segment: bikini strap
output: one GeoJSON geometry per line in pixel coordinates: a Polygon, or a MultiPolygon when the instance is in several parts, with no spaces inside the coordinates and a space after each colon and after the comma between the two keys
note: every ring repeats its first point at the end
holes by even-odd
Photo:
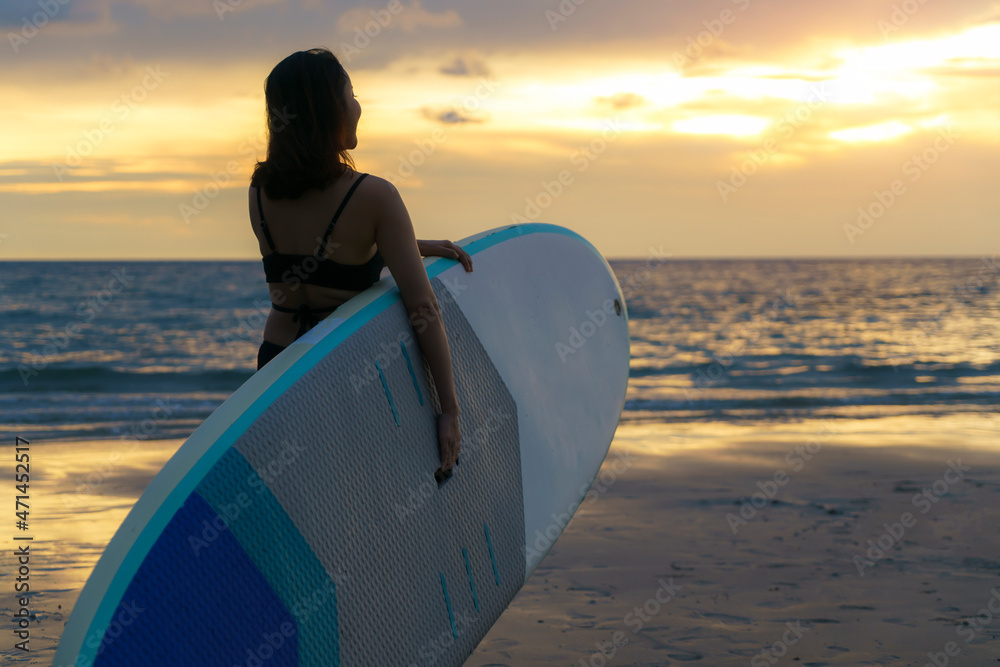
{"type": "Polygon", "coordinates": [[[368,174],[361,174],[349,190],[330,222],[319,247],[319,253],[324,255],[327,240],[337,221],[357,187],[368,174]]]}
{"type": "Polygon", "coordinates": [[[296,308],[289,308],[281,306],[272,302],[271,304],[272,308],[280,312],[290,313],[294,313],[293,322],[299,321],[303,309],[309,310],[307,305],[303,304],[296,308]]]}
{"type": "Polygon", "coordinates": [[[256,195],[261,226],[264,236],[272,251],[277,252],[271,236],[264,218],[261,199],[261,186],[256,186],[256,195]]]}

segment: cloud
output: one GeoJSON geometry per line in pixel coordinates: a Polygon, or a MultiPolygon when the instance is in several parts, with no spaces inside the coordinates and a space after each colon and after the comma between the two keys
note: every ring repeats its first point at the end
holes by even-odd
{"type": "Polygon", "coordinates": [[[8,27],[23,26],[25,22],[37,28],[41,28],[50,23],[61,22],[86,22],[93,21],[105,15],[107,10],[106,2],[82,0],[68,4],[54,0],[49,3],[41,3],[37,0],[5,0],[0,7],[0,26],[8,27]]]}
{"type": "Polygon", "coordinates": [[[481,123],[485,122],[485,117],[475,114],[467,110],[454,108],[446,109],[436,109],[428,107],[421,108],[421,115],[426,118],[433,121],[448,125],[464,124],[469,123],[481,123]]]}
{"type": "Polygon", "coordinates": [[[452,62],[441,67],[438,71],[447,75],[460,76],[491,77],[491,72],[485,63],[477,59],[467,59],[460,57],[456,57],[452,62]]]}
{"type": "MultiPolygon", "coordinates": [[[[667,3],[651,3],[647,0],[587,0],[553,32],[544,13],[558,6],[557,0],[506,0],[501,3],[463,3],[456,0],[428,0],[428,8],[419,0],[373,0],[341,12],[343,5],[312,0],[113,0],[95,0],[72,0],[30,46],[23,47],[34,63],[64,64],[95,52],[117,57],[129,56],[137,62],[184,62],[219,66],[253,63],[266,68],[292,52],[323,45],[340,55],[343,45],[360,50],[348,61],[352,70],[381,70],[394,63],[418,60],[441,62],[442,53],[463,54],[464,67],[474,76],[477,61],[468,57],[469,52],[488,53],[492,70],[507,57],[565,61],[597,57],[596,63],[640,59],[677,70],[671,59],[701,37],[702,51],[685,71],[688,76],[714,73],[722,64],[785,62],[792,57],[813,61],[844,44],[880,44],[884,41],[877,24],[891,15],[895,0],[841,0],[837,3],[804,3],[800,0],[734,1],[677,0],[667,3]],[[717,35],[704,35],[723,9],[733,11],[736,18],[717,35]],[[98,40],[94,40],[95,20],[112,27],[98,40]],[[219,4],[231,8],[217,17],[219,4]]],[[[947,3],[927,3],[891,38],[903,40],[958,30],[993,6],[991,17],[996,18],[996,4],[976,0],[951,0],[947,3]]],[[[38,0],[1,0],[0,22],[16,29],[30,12],[38,11],[38,0]]],[[[445,72],[458,76],[463,64],[445,63],[445,72]]],[[[28,64],[21,57],[14,67],[28,64]]]]}
{"type": "Polygon", "coordinates": [[[130,0],[134,5],[144,7],[149,11],[151,16],[161,20],[185,16],[214,16],[223,21],[237,12],[245,12],[251,9],[271,5],[287,5],[287,0],[138,0],[130,0]]]}
{"type": "Polygon", "coordinates": [[[398,27],[407,32],[414,32],[419,28],[454,28],[463,26],[462,18],[455,9],[449,9],[437,13],[423,8],[421,0],[412,0],[412,2],[399,2],[375,9],[359,7],[344,12],[337,20],[337,30],[343,34],[354,34],[358,29],[364,32],[373,38],[378,32],[398,27]],[[395,12],[390,10],[389,6],[401,8],[395,12]]]}
{"type": "Polygon", "coordinates": [[[648,104],[648,100],[640,95],[629,92],[624,92],[609,96],[596,98],[595,102],[599,105],[604,106],[610,106],[617,110],[624,110],[648,104]]]}
{"type": "Polygon", "coordinates": [[[43,3],[38,0],[5,0],[0,6],[0,28],[15,28],[16,33],[29,38],[42,31],[62,35],[75,33],[93,35],[95,26],[102,27],[106,33],[112,25],[110,17],[110,0],[75,0],[66,5],[64,0],[51,0],[43,3]]]}
{"type": "Polygon", "coordinates": [[[991,78],[1000,77],[1000,61],[989,59],[953,59],[944,65],[937,67],[923,68],[920,72],[925,75],[930,76],[957,77],[982,77],[991,78]]]}
{"type": "Polygon", "coordinates": [[[974,21],[978,23],[988,23],[1000,21],[1000,4],[995,4],[991,6],[992,7],[974,21]]]}

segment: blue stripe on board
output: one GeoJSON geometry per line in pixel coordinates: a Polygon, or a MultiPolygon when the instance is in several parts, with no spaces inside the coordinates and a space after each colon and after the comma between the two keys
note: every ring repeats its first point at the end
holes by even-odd
{"type": "Polygon", "coordinates": [[[402,349],[402,353],[406,361],[409,372],[421,406],[424,404],[421,391],[418,383],[417,378],[405,345],[401,340],[400,345],[402,349]]]}
{"type": "Polygon", "coordinates": [[[390,391],[381,365],[377,359],[375,365],[378,371],[379,376],[397,427],[401,427],[401,422],[390,391]]]}
{"type": "Polygon", "coordinates": [[[468,556],[467,549],[463,546],[462,551],[470,586],[476,611],[479,611],[479,604],[469,561],[468,556]]]}
{"type": "Polygon", "coordinates": [[[243,547],[298,622],[298,641],[301,664],[339,666],[339,634],[335,584],[314,552],[277,499],[243,455],[231,447],[196,489],[220,516],[233,516],[228,522],[228,529],[243,547]],[[288,576],[289,569],[294,569],[295,577],[288,576]]]}
{"type": "MultiPolygon", "coordinates": [[[[119,600],[142,562],[173,515],[211,468],[232,445],[260,416],[275,401],[293,384],[347,338],[386,309],[400,300],[398,287],[386,285],[386,291],[361,308],[318,342],[266,388],[261,394],[219,437],[174,487],[146,523],[121,561],[83,636],[85,638],[102,637],[119,600]]],[[[463,247],[470,256],[513,238],[538,233],[551,233],[576,239],[586,246],[608,266],[609,275],[615,275],[601,254],[589,241],[570,229],[545,223],[528,223],[509,226],[470,242],[463,247]]],[[[438,258],[425,267],[430,280],[458,264],[458,260],[438,258]]],[[[95,649],[81,645],[80,657],[92,658],[95,649]]]]}
{"type": "Polygon", "coordinates": [[[440,578],[446,604],[453,636],[455,638],[457,638],[457,632],[449,596],[448,593],[445,579],[443,573],[440,573],[440,578]]]}
{"type": "Polygon", "coordinates": [[[498,570],[490,537],[487,524],[484,521],[484,528],[490,556],[496,581],[496,585],[499,586],[499,579],[498,570]]]}
{"type": "Polygon", "coordinates": [[[173,667],[195,663],[205,665],[231,665],[268,654],[267,667],[295,667],[299,665],[298,640],[294,618],[254,563],[209,504],[195,492],[178,511],[155,543],[119,602],[114,619],[104,637],[104,650],[96,656],[93,667],[173,667]]]}

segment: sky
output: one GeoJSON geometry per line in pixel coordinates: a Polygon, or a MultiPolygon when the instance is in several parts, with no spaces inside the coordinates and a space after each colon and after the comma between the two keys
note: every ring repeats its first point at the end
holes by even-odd
{"type": "Polygon", "coordinates": [[[254,163],[265,158],[263,84],[272,67],[292,52],[323,45],[339,56],[352,78],[362,109],[354,158],[359,169],[394,181],[408,206],[418,238],[456,240],[497,226],[536,221],[566,226],[588,238],[607,258],[986,256],[1000,247],[996,170],[1000,154],[1000,3],[987,0],[539,0],[380,0],[373,2],[326,2],[322,0],[3,0],[0,20],[0,259],[260,259],[249,221],[246,190],[254,163]]]}

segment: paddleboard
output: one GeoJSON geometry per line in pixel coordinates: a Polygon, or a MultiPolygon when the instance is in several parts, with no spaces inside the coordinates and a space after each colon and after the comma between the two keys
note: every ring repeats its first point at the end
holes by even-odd
{"type": "Polygon", "coordinates": [[[433,477],[439,463],[436,427],[438,395],[391,275],[343,305],[252,376],[190,436],[149,484],[102,554],[71,612],[55,657],[54,666],[234,667],[463,664],[552,546],[587,493],[605,457],[621,415],[628,377],[629,343],[626,304],[612,269],[592,244],[566,227],[534,223],[501,227],[458,241],[474,259],[472,274],[452,259],[424,259],[449,340],[463,438],[458,467],[442,485],[433,477]]]}

